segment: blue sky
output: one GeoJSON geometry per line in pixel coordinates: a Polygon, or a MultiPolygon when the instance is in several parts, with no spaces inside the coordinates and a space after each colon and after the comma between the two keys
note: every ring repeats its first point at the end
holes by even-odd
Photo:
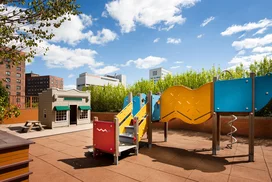
{"type": "Polygon", "coordinates": [[[81,7],[80,11],[84,14],[78,16],[74,16],[70,22],[66,22],[62,27],[55,31],[56,35],[52,41],[44,42],[43,46],[48,46],[49,50],[46,56],[39,54],[35,57],[34,61],[25,68],[27,72],[32,71],[41,75],[54,75],[64,78],[65,88],[75,88],[77,78],[80,73],[87,72],[93,74],[125,74],[127,78],[127,83],[131,84],[142,78],[147,79],[149,69],[157,67],[163,67],[173,72],[173,74],[184,72],[189,69],[197,70],[208,69],[213,65],[219,66],[224,69],[233,67],[242,62],[246,67],[255,60],[259,61],[265,56],[271,57],[272,51],[272,17],[271,10],[272,0],[230,0],[226,1],[210,0],[109,0],[77,0],[81,7]]]}

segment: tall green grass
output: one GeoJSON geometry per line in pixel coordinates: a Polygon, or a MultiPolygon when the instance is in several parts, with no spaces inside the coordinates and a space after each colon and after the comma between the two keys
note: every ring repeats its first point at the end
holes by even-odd
{"type": "MultiPolygon", "coordinates": [[[[269,60],[265,58],[262,62],[255,62],[250,65],[249,69],[245,69],[242,64],[238,66],[234,69],[230,70],[231,74],[226,73],[222,73],[222,69],[220,67],[216,68],[215,66],[208,70],[203,69],[200,71],[189,70],[185,72],[174,75],[167,75],[164,80],[160,80],[155,84],[153,81],[141,79],[132,85],[129,85],[126,89],[123,85],[115,86],[108,85],[106,86],[92,86],[86,87],[82,90],[87,90],[91,91],[91,103],[92,111],[101,112],[112,112],[116,111],[117,112],[121,110],[123,105],[123,100],[131,91],[135,95],[139,93],[146,93],[146,94],[150,91],[154,93],[162,92],[171,86],[182,85],[192,89],[196,89],[205,84],[213,81],[213,78],[219,75],[221,80],[236,79],[250,76],[250,72],[255,72],[256,76],[261,76],[267,74],[268,72],[272,72],[272,59],[269,60]]],[[[272,110],[271,108],[267,110],[272,110]]]]}

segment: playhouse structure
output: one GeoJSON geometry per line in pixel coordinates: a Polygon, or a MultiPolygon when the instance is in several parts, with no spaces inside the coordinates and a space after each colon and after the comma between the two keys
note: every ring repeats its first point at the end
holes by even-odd
{"type": "Polygon", "coordinates": [[[143,93],[133,97],[131,93],[124,100],[123,110],[116,115],[113,122],[100,121],[95,116],[93,132],[93,148],[89,151],[93,151],[94,158],[102,152],[110,153],[114,155],[114,163],[118,165],[118,157],[123,151],[132,150],[137,154],[139,147],[139,143],[146,132],[148,139],[148,146],[152,147],[152,122],[165,122],[165,136],[164,140],[167,141],[167,134],[168,122],[175,118],[177,118],[189,124],[199,124],[204,122],[213,117],[213,129],[212,154],[215,155],[220,148],[220,131],[221,127],[220,116],[233,116],[233,120],[229,121],[230,129],[230,143],[226,147],[231,149],[236,140],[232,135],[237,129],[233,126],[233,122],[237,119],[237,116],[249,116],[248,125],[249,123],[249,142],[248,161],[254,161],[254,113],[260,110],[266,106],[272,98],[272,74],[270,73],[264,76],[256,77],[254,73],[251,73],[249,78],[225,80],[220,80],[220,76],[214,78],[213,82],[208,83],[197,89],[193,90],[183,86],[174,86],[167,89],[160,95],[154,95],[150,92],[147,96],[143,93]]]}
{"type": "Polygon", "coordinates": [[[50,88],[39,94],[39,103],[38,110],[39,108],[38,118],[40,122],[48,128],[52,128],[59,127],[68,126],[72,124],[85,124],[90,123],[90,119],[91,115],[90,110],[90,93],[81,91],[75,89],[69,90],[61,90],[54,88],[50,88]]]}

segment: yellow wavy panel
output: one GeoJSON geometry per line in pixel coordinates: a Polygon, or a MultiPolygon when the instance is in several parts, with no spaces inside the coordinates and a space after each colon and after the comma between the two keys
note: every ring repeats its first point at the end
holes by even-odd
{"type": "Polygon", "coordinates": [[[174,86],[167,89],[161,96],[161,122],[167,122],[174,118],[178,118],[187,123],[192,124],[198,124],[202,123],[206,121],[212,117],[213,105],[213,83],[208,83],[197,89],[193,90],[183,86],[174,86]]]}

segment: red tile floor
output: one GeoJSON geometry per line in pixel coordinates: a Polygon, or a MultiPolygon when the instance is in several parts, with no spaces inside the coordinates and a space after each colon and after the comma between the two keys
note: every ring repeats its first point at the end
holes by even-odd
{"type": "MultiPolygon", "coordinates": [[[[213,181],[217,182],[232,181],[247,181],[251,182],[258,181],[264,182],[271,181],[272,169],[272,140],[260,141],[256,141],[255,152],[255,162],[251,163],[247,162],[248,157],[233,157],[236,156],[246,155],[248,151],[248,146],[243,139],[241,143],[234,144],[233,149],[225,149],[220,151],[217,156],[212,156],[209,150],[211,147],[211,135],[202,133],[197,133],[185,131],[169,131],[168,142],[163,142],[163,132],[159,131],[153,132],[153,145],[152,149],[148,149],[145,145],[140,148],[140,152],[138,156],[132,155],[122,157],[119,162],[118,166],[112,165],[113,159],[111,155],[107,155],[103,156],[98,159],[94,159],[87,153],[88,149],[92,144],[92,129],[83,131],[46,137],[33,139],[36,143],[30,146],[30,156],[33,160],[30,165],[30,169],[33,173],[30,177],[30,182],[62,182],[84,181],[88,182],[111,181],[125,182],[134,181],[164,181],[178,182],[187,181],[213,181]]],[[[220,146],[225,146],[229,142],[223,141],[220,146]]]]}

